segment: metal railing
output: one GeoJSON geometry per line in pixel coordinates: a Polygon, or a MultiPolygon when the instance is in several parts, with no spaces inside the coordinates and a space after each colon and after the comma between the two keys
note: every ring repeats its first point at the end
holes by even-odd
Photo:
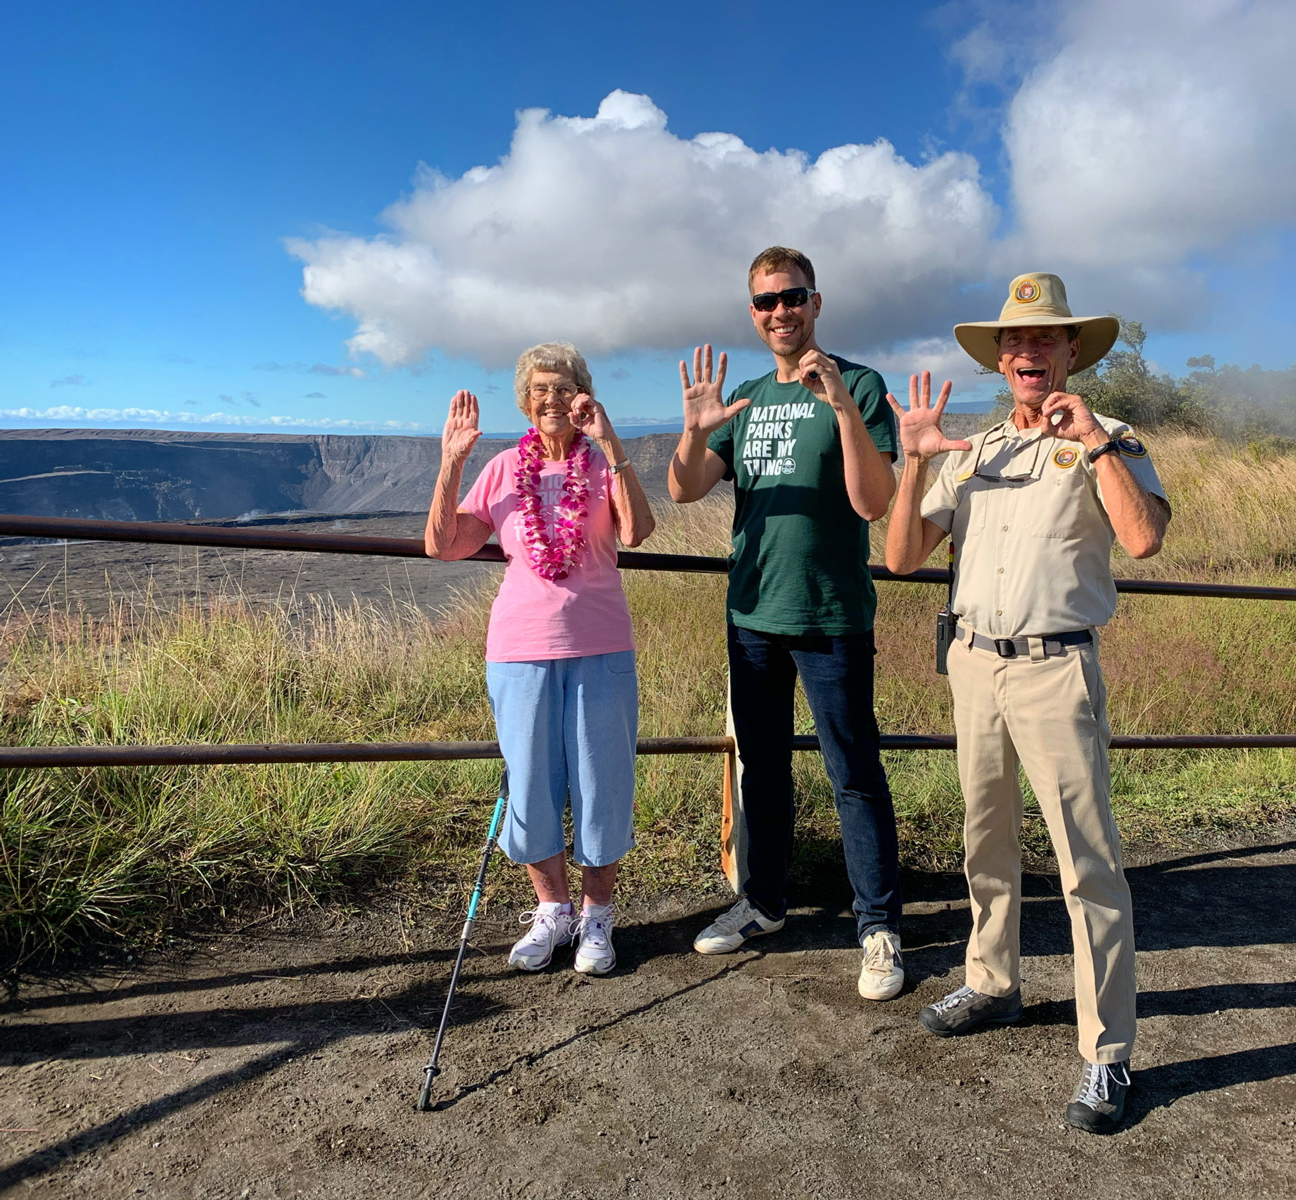
{"type": "MultiPolygon", "coordinates": [[[[63,767],[197,765],[336,762],[435,761],[501,758],[497,741],[466,742],[134,745],[0,747],[0,769],[63,767]]],[[[252,528],[157,522],[126,522],[0,514],[0,535],[75,541],[104,540],[220,548],[343,554],[403,558],[427,558],[421,539],[341,534],[308,534],[252,528]]],[[[1139,750],[1296,748],[1296,734],[1114,736],[1111,749],[1139,750]]],[[[1132,594],[1296,601],[1296,588],[1122,579],[1116,581],[1117,591],[1132,594]]],[[[726,558],[622,550],[617,557],[620,569],[715,574],[728,572],[726,558]]],[[[638,754],[734,754],[733,739],[722,737],[640,738],[638,754]]],[[[927,735],[882,735],[883,750],[954,750],[954,735],[927,735]]],[[[874,580],[946,585],[948,571],[927,568],[902,576],[872,565],[874,580]]],[[[503,550],[492,544],[469,556],[469,560],[503,563],[503,550]]],[[[795,736],[793,750],[818,750],[817,736],[795,736]]]]}
{"type": "MultiPolygon", "coordinates": [[[[0,514],[0,534],[74,541],[99,540],[185,545],[218,548],[274,550],[427,559],[422,539],[340,534],[308,534],[241,527],[195,525],[186,523],[110,521],[0,514]]],[[[1296,601],[1296,588],[1255,585],[1233,585],[1118,578],[1116,585],[1118,592],[1177,596],[1296,601]]],[[[689,573],[727,574],[728,564],[725,558],[622,550],[618,555],[618,566],[624,570],[656,570],[689,573]]],[[[869,567],[874,580],[945,585],[949,572],[939,569],[923,569],[901,576],[879,566],[869,567]]],[[[490,543],[464,561],[505,562],[500,547],[490,543]]]]}

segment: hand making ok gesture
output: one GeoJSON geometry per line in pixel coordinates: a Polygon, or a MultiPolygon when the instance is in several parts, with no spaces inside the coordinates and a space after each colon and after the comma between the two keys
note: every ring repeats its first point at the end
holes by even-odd
{"type": "Polygon", "coordinates": [[[969,450],[973,447],[969,441],[946,439],[940,426],[940,420],[952,390],[952,383],[948,380],[943,384],[935,405],[931,405],[931,375],[929,371],[922,371],[920,388],[918,375],[912,375],[910,381],[910,402],[908,411],[902,408],[894,396],[888,392],[886,398],[898,418],[901,447],[906,458],[927,461],[946,451],[969,450]]]}
{"type": "Polygon", "coordinates": [[[684,361],[679,362],[683,392],[684,429],[707,435],[720,428],[750,403],[750,399],[740,399],[727,407],[723,402],[723,384],[727,368],[727,354],[720,353],[718,373],[712,379],[713,357],[712,348],[709,344],[695,349],[692,378],[684,361]]]}

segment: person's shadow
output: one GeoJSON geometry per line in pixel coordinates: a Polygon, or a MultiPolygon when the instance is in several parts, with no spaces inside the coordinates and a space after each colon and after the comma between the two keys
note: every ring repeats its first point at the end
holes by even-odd
{"type": "MultiPolygon", "coordinates": [[[[1296,851],[1296,840],[1282,844],[1198,853],[1126,870],[1133,897],[1137,950],[1147,952],[1216,947],[1224,951],[1264,945],[1296,945],[1296,860],[1274,862],[1271,858],[1296,851]]],[[[1139,1069],[1136,1057],[1125,1127],[1187,1096],[1296,1074],[1295,1042],[1200,1057],[1139,1069]]],[[[925,901],[923,913],[907,913],[902,926],[908,991],[925,979],[958,972],[970,926],[965,880],[960,874],[907,871],[903,879],[906,902],[925,901]]],[[[1296,1008],[1296,982],[1234,983],[1215,975],[1179,988],[1139,992],[1138,1018],[1207,1016],[1225,1010],[1287,1010],[1296,1008]]],[[[853,944],[854,924],[841,913],[849,909],[851,892],[842,860],[825,844],[812,853],[816,868],[794,879],[794,903],[822,906],[815,933],[837,945],[853,944]]],[[[1022,956],[1070,955],[1071,930],[1056,875],[1027,871],[1023,877],[1022,956]]],[[[1022,1026],[1076,1025],[1074,1001],[1028,1002],[1022,1026]]],[[[1219,964],[1222,975],[1230,971],[1227,953],[1204,960],[1219,964]]]]}

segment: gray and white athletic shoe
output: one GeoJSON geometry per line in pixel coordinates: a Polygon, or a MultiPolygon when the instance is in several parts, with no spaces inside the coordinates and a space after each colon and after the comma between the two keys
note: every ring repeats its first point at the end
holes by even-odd
{"type": "Polygon", "coordinates": [[[538,907],[535,911],[523,912],[519,918],[520,923],[530,925],[528,932],[513,945],[509,957],[509,964],[525,971],[539,971],[549,965],[555,948],[569,944],[572,940],[572,929],[576,921],[574,913],[558,911],[554,912],[544,911],[538,907]]]}
{"type": "Polygon", "coordinates": [[[918,1016],[921,1024],[932,1033],[944,1037],[966,1034],[986,1025],[1010,1025],[1020,1020],[1022,1013],[1020,990],[1016,989],[1006,997],[995,997],[983,994],[965,986],[946,996],[935,1004],[923,1008],[918,1016]]]}
{"type": "Polygon", "coordinates": [[[577,944],[573,968],[579,973],[601,975],[608,973],[616,966],[616,956],[612,944],[611,934],[614,922],[614,912],[611,904],[598,909],[585,909],[572,927],[572,938],[577,944]]]}
{"type": "Polygon", "coordinates": [[[738,949],[751,937],[779,931],[784,927],[784,920],[770,921],[744,897],[698,934],[693,943],[694,950],[703,954],[720,954],[732,952],[738,949]]]}
{"type": "Polygon", "coordinates": [[[1102,1134],[1113,1132],[1122,1120],[1127,1094],[1132,1084],[1128,1060],[1115,1064],[1097,1064],[1085,1062],[1075,1095],[1065,1112],[1065,1123],[1088,1132],[1102,1134]]]}

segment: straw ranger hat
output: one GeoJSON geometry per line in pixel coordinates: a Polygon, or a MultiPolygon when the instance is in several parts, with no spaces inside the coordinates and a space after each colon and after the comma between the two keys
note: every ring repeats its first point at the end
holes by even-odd
{"type": "Polygon", "coordinates": [[[1037,272],[1020,275],[1010,283],[1008,298],[997,321],[961,323],[954,327],[955,337],[966,352],[982,366],[997,372],[999,353],[995,336],[1000,330],[1015,326],[1069,325],[1079,328],[1079,355],[1070,373],[1079,372],[1101,360],[1116,342],[1120,323],[1112,316],[1075,317],[1071,314],[1062,280],[1054,274],[1037,272]]]}

